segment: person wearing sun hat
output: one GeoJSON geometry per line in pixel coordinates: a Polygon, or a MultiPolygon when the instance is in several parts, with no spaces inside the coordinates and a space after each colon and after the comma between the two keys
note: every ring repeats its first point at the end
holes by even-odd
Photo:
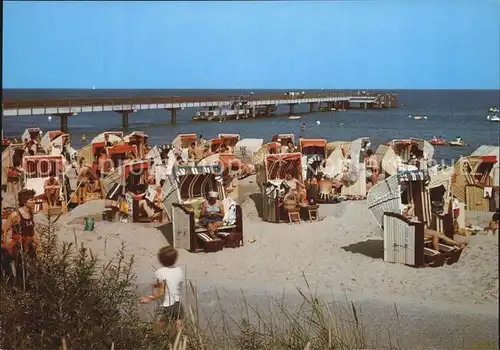
{"type": "Polygon", "coordinates": [[[223,224],[224,212],[224,208],[222,203],[219,199],[219,194],[215,191],[208,191],[207,199],[203,202],[200,219],[203,226],[207,228],[207,234],[212,238],[216,238],[216,234],[218,230],[223,224]]]}

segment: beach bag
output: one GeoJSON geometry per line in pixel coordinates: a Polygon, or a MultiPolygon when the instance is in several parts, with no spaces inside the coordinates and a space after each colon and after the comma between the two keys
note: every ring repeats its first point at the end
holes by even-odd
{"type": "Polygon", "coordinates": [[[122,200],[121,202],[120,200],[119,211],[122,213],[128,215],[129,213],[127,202],[126,200],[122,200]]]}
{"type": "Polygon", "coordinates": [[[95,222],[94,218],[89,217],[85,217],[85,226],[84,231],[93,231],[94,229],[95,222]]]}

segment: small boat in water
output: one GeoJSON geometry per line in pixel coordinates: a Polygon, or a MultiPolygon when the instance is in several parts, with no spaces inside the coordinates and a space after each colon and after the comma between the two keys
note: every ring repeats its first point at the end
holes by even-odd
{"type": "Polygon", "coordinates": [[[301,119],[301,116],[289,116],[288,119],[291,120],[297,120],[301,119]]]}
{"type": "Polygon", "coordinates": [[[423,116],[417,115],[414,116],[410,115],[407,117],[411,119],[412,117],[415,120],[427,119],[427,116],[423,116]]]}
{"type": "Polygon", "coordinates": [[[495,113],[493,114],[500,113],[500,110],[495,106],[494,106],[489,109],[489,113],[495,113]]]}
{"type": "Polygon", "coordinates": [[[449,145],[452,147],[460,147],[467,146],[461,137],[457,137],[455,140],[449,141],[449,145]]]}
{"type": "Polygon", "coordinates": [[[488,115],[486,119],[491,122],[500,122],[500,116],[499,118],[497,114],[491,114],[493,115],[488,115]]]}
{"type": "Polygon", "coordinates": [[[446,145],[447,143],[447,142],[444,138],[440,137],[438,137],[434,136],[430,141],[429,139],[429,143],[434,146],[446,145]]]}

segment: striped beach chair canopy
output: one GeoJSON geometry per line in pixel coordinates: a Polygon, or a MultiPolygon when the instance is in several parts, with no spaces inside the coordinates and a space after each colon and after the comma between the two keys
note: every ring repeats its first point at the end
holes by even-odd
{"type": "Polygon", "coordinates": [[[266,174],[267,180],[283,180],[287,174],[291,174],[297,179],[301,181],[303,180],[302,171],[302,153],[283,153],[281,154],[270,154],[266,155],[265,163],[266,167],[266,174]]]}
{"type": "Polygon", "coordinates": [[[420,170],[404,171],[398,172],[398,177],[399,183],[408,182],[422,181],[426,183],[430,182],[430,178],[429,173],[426,169],[422,169],[420,170]]]}
{"type": "Polygon", "coordinates": [[[207,165],[205,166],[175,166],[173,169],[173,173],[178,185],[178,189],[179,201],[183,201],[195,198],[205,197],[209,191],[217,191],[219,194],[219,199],[223,200],[225,197],[221,174],[222,171],[220,165],[207,165]]]}

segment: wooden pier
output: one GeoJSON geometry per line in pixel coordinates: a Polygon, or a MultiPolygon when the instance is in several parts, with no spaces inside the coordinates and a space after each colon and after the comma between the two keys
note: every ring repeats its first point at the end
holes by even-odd
{"type": "Polygon", "coordinates": [[[338,93],[292,93],[285,94],[226,96],[167,96],[163,97],[153,96],[149,97],[87,98],[54,99],[46,100],[3,100],[2,105],[2,111],[3,117],[42,116],[59,116],[61,121],[61,130],[66,132],[68,128],[68,117],[78,113],[101,112],[114,111],[122,116],[122,126],[127,129],[129,121],[129,116],[136,111],[143,110],[161,109],[170,111],[171,124],[176,124],[177,110],[187,108],[220,108],[237,104],[243,109],[249,109],[251,116],[255,117],[255,109],[267,106],[289,105],[291,115],[296,105],[303,104],[309,104],[309,111],[314,112],[316,105],[327,105],[333,108],[349,109],[355,106],[359,108],[387,108],[398,107],[397,94],[387,93],[358,93],[354,94],[338,93]]]}

